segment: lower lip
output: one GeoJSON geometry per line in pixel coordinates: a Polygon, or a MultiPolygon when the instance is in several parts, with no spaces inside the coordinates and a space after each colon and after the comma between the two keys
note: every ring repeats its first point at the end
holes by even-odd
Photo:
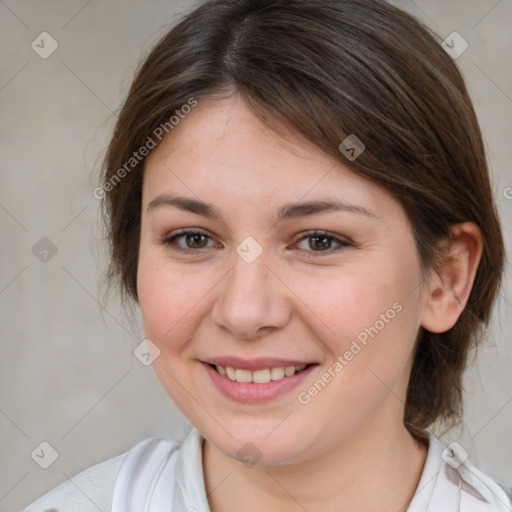
{"type": "Polygon", "coordinates": [[[308,367],[292,376],[283,378],[278,380],[260,384],[254,383],[241,383],[231,380],[226,376],[221,375],[212,367],[206,363],[202,363],[210,377],[218,389],[227,397],[241,403],[257,403],[271,400],[297,386],[303,379],[309,375],[317,365],[315,364],[308,367]]]}

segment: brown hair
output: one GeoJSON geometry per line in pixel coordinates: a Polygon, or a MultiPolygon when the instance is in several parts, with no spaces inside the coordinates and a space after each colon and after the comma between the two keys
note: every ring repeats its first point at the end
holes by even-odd
{"type": "Polygon", "coordinates": [[[256,115],[272,129],[286,126],[365,178],[381,186],[400,201],[412,227],[424,277],[439,264],[438,242],[449,236],[451,224],[472,221],[482,229],[483,253],[469,299],[455,326],[443,334],[432,333],[420,327],[406,401],[404,422],[412,432],[440,420],[453,425],[462,417],[462,379],[470,350],[479,343],[500,287],[505,256],[501,229],[492,193],[482,139],[474,110],[459,70],[432,33],[410,14],[379,0],[214,0],[204,3],[182,18],[154,47],[137,72],[123,106],[105,159],[103,172],[104,216],[111,248],[110,282],[120,282],[122,292],[137,300],[137,273],[144,158],[125,166],[137,150],[147,144],[148,138],[192,99],[241,94],[256,115]],[[340,152],[339,144],[352,133],[366,145],[365,151],[353,162],[340,152]]]}

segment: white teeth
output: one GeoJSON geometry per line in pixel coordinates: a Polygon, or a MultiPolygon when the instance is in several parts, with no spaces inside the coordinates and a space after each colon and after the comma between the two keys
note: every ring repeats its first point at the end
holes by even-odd
{"type": "Polygon", "coordinates": [[[261,369],[263,370],[259,370],[249,373],[252,373],[252,382],[259,383],[265,383],[270,382],[271,378],[271,374],[270,369],[261,369]]]}
{"type": "Polygon", "coordinates": [[[285,366],[284,372],[285,376],[293,376],[295,373],[295,366],[287,366],[286,368],[285,366]]]}
{"type": "Polygon", "coordinates": [[[236,381],[240,382],[244,382],[249,383],[247,382],[252,382],[252,372],[249,370],[236,369],[235,372],[235,377],[236,381]]]}
{"type": "Polygon", "coordinates": [[[284,378],[285,375],[283,367],[276,367],[270,369],[270,374],[271,380],[278,380],[284,378]]]}
{"type": "Polygon", "coordinates": [[[296,373],[304,369],[307,365],[303,365],[282,367],[267,368],[254,371],[233,368],[228,366],[224,367],[220,365],[215,366],[220,375],[227,376],[230,380],[242,383],[250,383],[252,382],[262,384],[292,376],[296,373]]]}

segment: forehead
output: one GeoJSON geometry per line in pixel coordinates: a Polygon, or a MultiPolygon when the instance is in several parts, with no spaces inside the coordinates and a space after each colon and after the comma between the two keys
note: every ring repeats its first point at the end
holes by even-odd
{"type": "Polygon", "coordinates": [[[291,131],[282,126],[282,133],[276,133],[257,118],[245,101],[239,95],[230,98],[217,100],[209,99],[199,101],[197,106],[176,125],[159,146],[148,158],[148,167],[155,160],[162,161],[169,160],[169,156],[194,163],[199,162],[208,168],[216,167],[220,171],[221,167],[238,168],[250,168],[256,165],[262,169],[271,166],[278,167],[281,162],[300,164],[303,169],[334,164],[321,150],[291,131]]]}
{"type": "Polygon", "coordinates": [[[235,202],[239,205],[256,200],[261,205],[268,205],[273,202],[294,202],[328,196],[352,203],[357,203],[379,213],[390,205],[396,207],[396,201],[380,187],[355,173],[317,147],[290,131],[277,133],[263,123],[240,97],[233,97],[228,99],[200,101],[197,106],[178,123],[146,160],[143,198],[145,205],[159,193],[166,192],[194,195],[212,202],[235,202]]]}

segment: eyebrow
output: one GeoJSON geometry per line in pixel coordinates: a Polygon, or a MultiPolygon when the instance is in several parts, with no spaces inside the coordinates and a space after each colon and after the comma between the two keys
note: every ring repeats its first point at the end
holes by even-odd
{"type": "MultiPolygon", "coordinates": [[[[373,218],[381,218],[370,210],[360,205],[348,204],[336,199],[327,198],[298,203],[292,203],[285,205],[279,209],[275,223],[286,220],[332,211],[340,211],[358,214],[373,218]]],[[[149,204],[147,208],[147,212],[158,207],[165,206],[175,207],[185,211],[200,215],[205,217],[219,220],[224,222],[223,216],[218,208],[211,204],[196,199],[180,196],[174,196],[167,194],[161,194],[154,198],[149,204]]]]}

